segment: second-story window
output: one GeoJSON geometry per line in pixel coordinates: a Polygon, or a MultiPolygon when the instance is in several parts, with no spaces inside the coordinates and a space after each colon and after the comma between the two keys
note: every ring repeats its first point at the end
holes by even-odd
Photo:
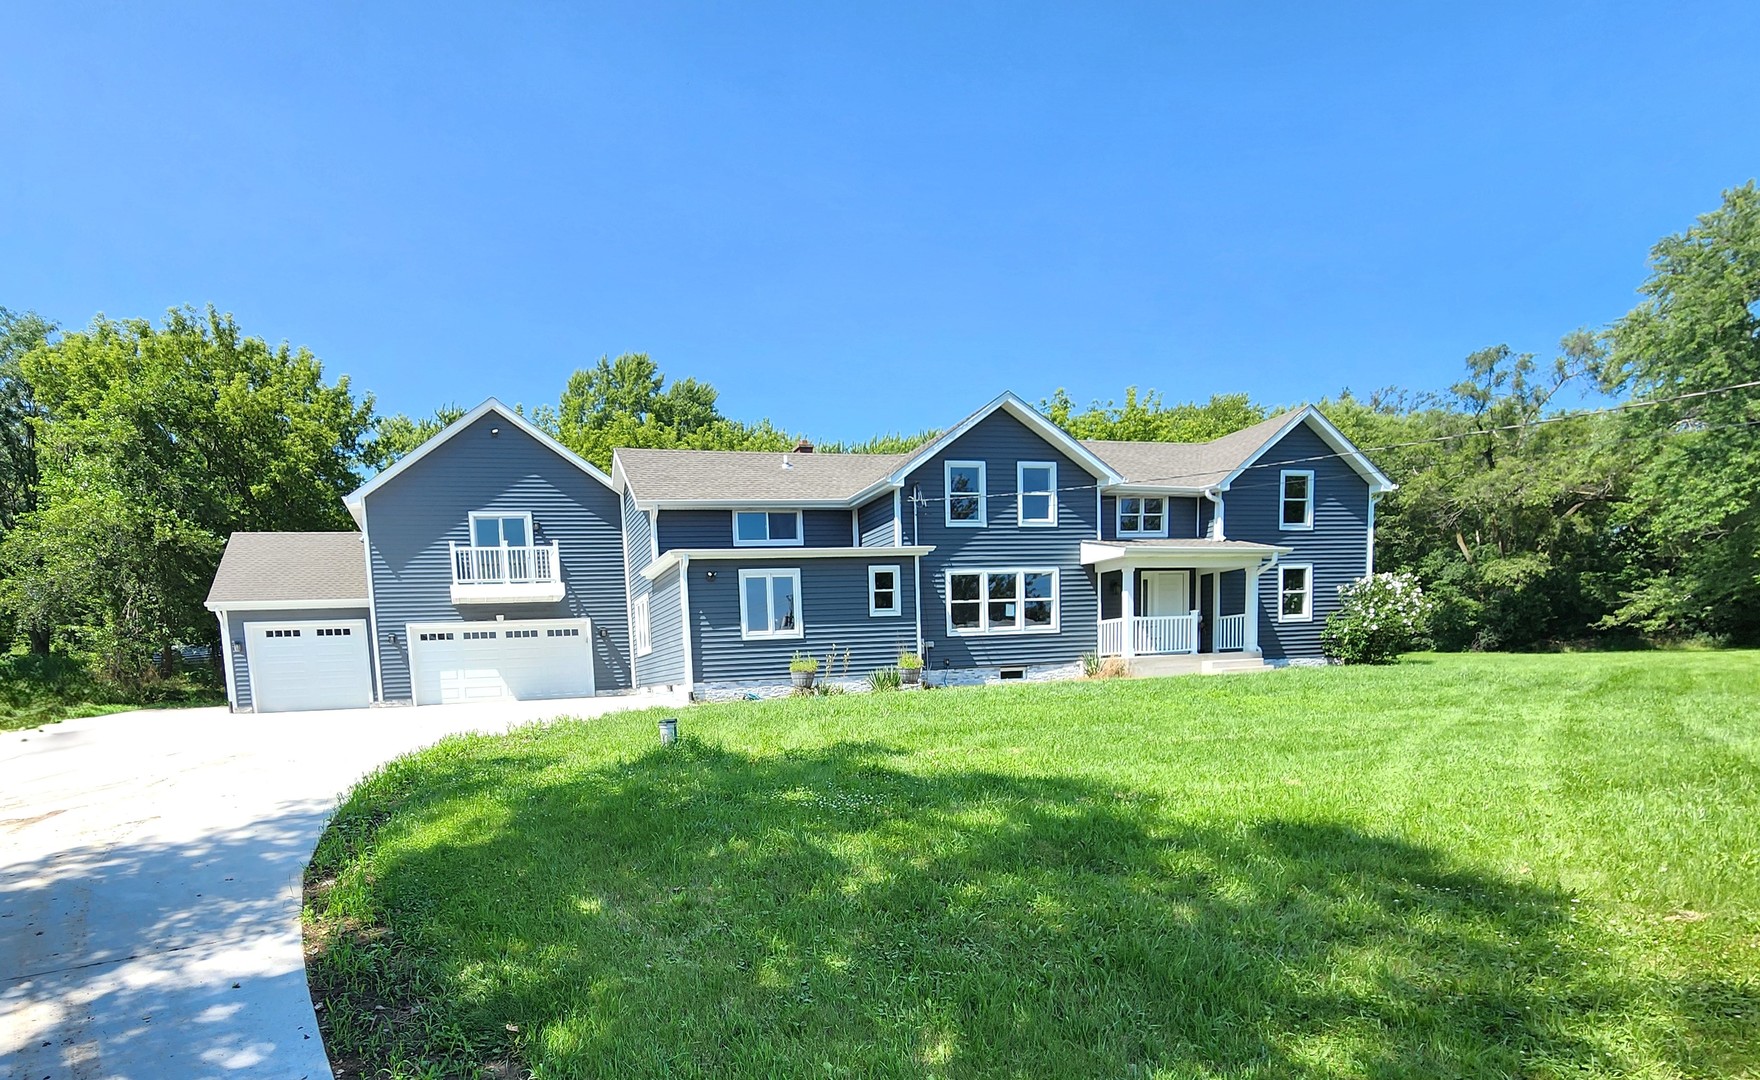
{"type": "Polygon", "coordinates": [[[477,547],[526,547],[532,544],[531,518],[529,514],[502,514],[490,512],[478,512],[470,515],[472,544],[477,547]]]}
{"type": "Polygon", "coordinates": [[[946,506],[946,525],[955,527],[984,527],[987,522],[986,466],[982,461],[948,461],[945,466],[946,506]]]}
{"type": "Polygon", "coordinates": [[[1017,466],[1017,476],[1019,497],[1018,524],[1022,526],[1055,526],[1057,522],[1056,481],[1056,465],[1052,462],[1020,462],[1017,466]]]}
{"type": "Polygon", "coordinates": [[[1117,531],[1119,536],[1149,536],[1162,537],[1167,535],[1166,500],[1161,497],[1121,496],[1118,501],[1118,518],[1117,531]]]}
{"type": "Polygon", "coordinates": [[[735,511],[734,516],[734,534],[733,541],[735,546],[800,546],[803,542],[802,518],[800,511],[735,511]]]}
{"type": "Polygon", "coordinates": [[[1283,529],[1313,529],[1314,490],[1314,472],[1310,470],[1286,470],[1281,473],[1281,501],[1280,524],[1283,529]]]}

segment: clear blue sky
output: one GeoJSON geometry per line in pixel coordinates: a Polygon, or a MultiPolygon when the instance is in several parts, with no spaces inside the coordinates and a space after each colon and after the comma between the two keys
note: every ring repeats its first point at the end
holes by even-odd
{"type": "Polygon", "coordinates": [[[668,374],[712,381],[727,413],[835,439],[946,424],[1006,386],[1034,400],[1063,385],[1081,402],[1140,384],[1179,400],[1238,390],[1280,404],[1390,384],[1434,389],[1455,380],[1466,352],[1498,342],[1549,355],[1561,333],[1614,319],[1633,304],[1649,247],[1760,170],[1760,4],[1190,4],[540,5],[9,4],[1,11],[0,306],[36,310],[66,325],[214,302],[254,334],[309,346],[389,411],[425,412],[442,402],[555,401],[568,372],[609,352],[648,350],[668,374]]]}

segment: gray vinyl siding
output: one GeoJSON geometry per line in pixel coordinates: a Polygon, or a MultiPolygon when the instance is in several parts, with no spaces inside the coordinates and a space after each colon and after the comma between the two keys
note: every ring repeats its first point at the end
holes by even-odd
{"type": "Polygon", "coordinates": [[[1260,578],[1259,641],[1267,659],[1315,658],[1321,656],[1320,636],[1327,616],[1338,608],[1340,587],[1364,575],[1367,566],[1369,485],[1304,422],[1283,437],[1224,493],[1224,526],[1227,538],[1281,545],[1295,549],[1279,561],[1313,565],[1312,620],[1307,622],[1278,622],[1277,570],[1270,570],[1260,578]],[[1280,473],[1285,464],[1290,469],[1314,471],[1314,529],[1288,531],[1280,526],[1281,496],[1280,473]]]}
{"type": "Polygon", "coordinates": [[[675,566],[663,573],[652,583],[645,582],[650,606],[650,652],[636,659],[637,675],[641,686],[681,685],[686,683],[684,644],[680,610],[680,572],[675,566]]]}
{"type": "MultiPolygon", "coordinates": [[[[712,549],[733,547],[733,510],[662,509],[658,519],[659,550],[663,552],[675,549],[712,549]]],[[[852,547],[855,539],[850,509],[808,509],[801,512],[804,547],[852,547]]],[[[753,510],[766,509],[754,505],[753,510]]]]}
{"type": "Polygon", "coordinates": [[[999,410],[990,414],[941,452],[918,467],[905,479],[905,543],[931,545],[936,549],[922,558],[920,590],[925,642],[931,646],[927,660],[934,670],[994,667],[1004,665],[1070,663],[1097,647],[1098,588],[1094,573],[1080,563],[1080,543],[1097,537],[1099,505],[1093,476],[1007,412],[999,410]],[[1053,569],[1058,570],[1058,632],[958,636],[947,633],[946,570],[1053,569]],[[945,461],[983,460],[986,464],[987,526],[980,528],[949,527],[944,523],[945,461]],[[1023,528],[1017,524],[1016,465],[1021,460],[1057,463],[1057,526],[1023,528]],[[911,508],[908,501],[914,492],[926,500],[917,507],[917,536],[910,535],[911,508]]]}
{"type": "MultiPolygon", "coordinates": [[[[789,661],[797,650],[824,659],[829,651],[851,651],[847,674],[858,678],[878,668],[896,665],[899,652],[915,648],[916,621],[911,559],[894,557],[791,559],[780,555],[737,561],[723,559],[694,561],[689,568],[689,593],[696,682],[738,682],[789,678],[789,661]],[[759,568],[797,569],[800,573],[800,638],[745,640],[741,637],[739,570],[759,568]],[[871,564],[899,567],[901,612],[898,616],[869,616],[868,569],[871,564]]],[[[821,667],[820,678],[840,678],[845,672],[840,662],[834,671],[821,667]]]]}
{"type": "MultiPolygon", "coordinates": [[[[232,653],[235,705],[240,710],[253,708],[254,697],[251,684],[248,655],[245,648],[247,625],[254,623],[324,622],[342,620],[369,620],[367,607],[354,608],[329,608],[298,610],[231,610],[227,616],[229,639],[222,647],[231,649],[235,643],[239,647],[232,653]]],[[[369,640],[369,658],[374,644],[369,640]]]]}
{"type": "Polygon", "coordinates": [[[860,546],[893,546],[895,542],[895,493],[889,491],[859,508],[858,514],[860,546]]]}
{"type": "MultiPolygon", "coordinates": [[[[1202,537],[1208,518],[1198,504],[1203,503],[1207,506],[1207,500],[1180,496],[1167,497],[1168,529],[1168,538],[1188,539],[1202,537]]],[[[1102,502],[1101,535],[1103,539],[1112,540],[1118,538],[1117,525],[1117,508],[1119,496],[1103,495],[1102,502]]]]}
{"type": "Polygon", "coordinates": [[[406,623],[491,620],[499,613],[509,619],[590,618],[595,684],[600,691],[631,687],[625,578],[619,498],[608,487],[491,412],[435,449],[366,499],[365,513],[384,700],[409,701],[411,694],[406,623]],[[566,594],[559,603],[453,604],[449,595],[452,578],[449,542],[468,542],[468,513],[480,510],[532,513],[536,543],[558,542],[566,594]]]}

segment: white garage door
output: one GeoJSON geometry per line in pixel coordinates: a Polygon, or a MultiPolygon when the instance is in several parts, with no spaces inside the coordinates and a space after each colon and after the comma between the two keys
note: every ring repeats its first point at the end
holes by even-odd
{"type": "Polygon", "coordinates": [[[250,623],[246,631],[247,656],[253,707],[256,712],[300,711],[367,707],[372,699],[367,623],[363,620],[250,623]]]}
{"type": "Polygon", "coordinates": [[[585,619],[486,622],[482,621],[408,625],[415,704],[451,703],[512,698],[521,700],[590,695],[594,692],[590,623],[585,619]]]}

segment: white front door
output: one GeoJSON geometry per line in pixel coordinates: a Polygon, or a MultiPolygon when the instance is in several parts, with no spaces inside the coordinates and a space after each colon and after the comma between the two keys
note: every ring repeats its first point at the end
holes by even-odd
{"type": "Polygon", "coordinates": [[[589,619],[557,619],[551,620],[450,622],[408,625],[414,699],[417,705],[508,699],[525,700],[592,695],[595,689],[589,619]]]}
{"type": "Polygon", "coordinates": [[[1143,571],[1141,575],[1141,614],[1145,616],[1184,615],[1190,613],[1189,575],[1184,571],[1143,571]]]}
{"type": "Polygon", "coordinates": [[[246,632],[246,663],[253,711],[261,713],[369,707],[372,701],[367,621],[343,619],[331,621],[297,621],[248,624],[246,632]]]}

